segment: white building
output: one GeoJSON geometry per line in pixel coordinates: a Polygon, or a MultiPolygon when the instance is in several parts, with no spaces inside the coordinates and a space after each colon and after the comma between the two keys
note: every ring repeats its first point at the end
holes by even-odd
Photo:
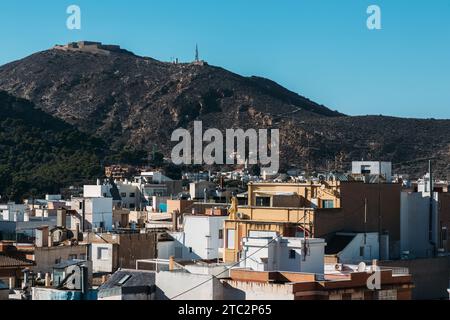
{"type": "Polygon", "coordinates": [[[3,221],[19,222],[23,222],[24,220],[26,205],[22,204],[15,204],[14,202],[10,202],[6,204],[0,204],[0,217],[1,215],[3,221]]]}
{"type": "Polygon", "coordinates": [[[115,261],[113,260],[115,256],[113,251],[117,250],[117,244],[111,243],[91,243],[91,256],[93,272],[96,273],[109,273],[114,272],[115,261]]]}
{"type": "Polygon", "coordinates": [[[126,181],[123,182],[119,180],[116,184],[119,191],[120,196],[121,200],[121,207],[125,209],[135,210],[136,209],[140,209],[141,195],[140,189],[138,183],[133,183],[126,181]]]}
{"type": "Polygon", "coordinates": [[[181,232],[172,232],[168,233],[174,238],[174,241],[165,241],[158,245],[158,258],[163,259],[168,259],[171,255],[178,259],[189,260],[210,260],[222,258],[224,242],[223,229],[224,231],[224,222],[227,218],[227,216],[192,215],[184,215],[184,230],[181,232]]]}
{"type": "Polygon", "coordinates": [[[392,182],[392,162],[372,161],[352,161],[352,174],[357,175],[379,175],[384,177],[387,182],[392,182]]]}
{"type": "Polygon", "coordinates": [[[194,182],[190,183],[189,188],[189,192],[192,200],[193,199],[204,199],[205,197],[205,188],[207,194],[211,191],[215,190],[217,186],[213,183],[208,181],[201,181],[199,182],[194,182]]]}
{"type": "Polygon", "coordinates": [[[74,231],[76,224],[80,224],[79,225],[81,231],[81,223],[80,219],[84,211],[86,224],[85,230],[92,230],[100,228],[104,231],[111,231],[113,224],[113,199],[108,197],[99,197],[97,198],[94,197],[90,198],[73,198],[71,202],[71,206],[72,210],[76,210],[80,217],[71,216],[71,227],[74,231]]]}
{"type": "Polygon", "coordinates": [[[172,179],[164,175],[160,172],[156,171],[157,172],[142,172],[140,176],[140,177],[145,179],[148,183],[154,183],[159,184],[170,181],[174,181],[172,179]]]}
{"type": "Polygon", "coordinates": [[[111,192],[111,188],[113,187],[109,184],[101,184],[98,180],[97,185],[84,185],[83,188],[83,196],[87,198],[93,198],[108,197],[112,197],[111,192]]]}
{"type": "MultiPolygon", "coordinates": [[[[369,262],[380,259],[380,242],[377,232],[365,233],[336,233],[328,242],[325,251],[327,258],[335,257],[337,263],[348,264],[358,264],[361,262],[369,262]]],[[[388,257],[389,256],[388,251],[383,256],[388,257]]]]}
{"type": "Polygon", "coordinates": [[[247,268],[257,271],[286,271],[324,274],[324,253],[326,244],[324,239],[316,238],[307,239],[303,238],[295,238],[281,237],[275,238],[271,237],[261,238],[243,238],[243,247],[240,267],[247,268]]]}

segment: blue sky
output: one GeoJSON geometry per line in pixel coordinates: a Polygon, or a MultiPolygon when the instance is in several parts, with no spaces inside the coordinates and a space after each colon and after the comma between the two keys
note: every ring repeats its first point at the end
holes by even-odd
{"type": "Polygon", "coordinates": [[[277,0],[105,0],[1,0],[0,5],[0,65],[21,58],[34,52],[46,49],[56,44],[80,40],[93,40],[119,45],[138,54],[168,61],[174,56],[185,62],[193,59],[195,44],[199,44],[201,58],[240,74],[265,76],[317,102],[350,115],[380,114],[397,116],[427,118],[450,118],[450,0],[413,0],[277,0]],[[82,13],[82,30],[69,31],[66,27],[66,8],[72,4],[80,5],[82,13]],[[372,4],[380,5],[382,12],[382,30],[369,31],[366,26],[367,7],[372,4]]]}

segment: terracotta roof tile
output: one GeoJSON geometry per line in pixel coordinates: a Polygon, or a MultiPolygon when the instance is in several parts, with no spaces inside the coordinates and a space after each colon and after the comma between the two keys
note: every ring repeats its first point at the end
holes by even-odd
{"type": "Polygon", "coordinates": [[[31,261],[23,259],[21,259],[9,256],[2,254],[0,254],[0,268],[19,267],[25,267],[34,265],[35,264],[31,261]]]}

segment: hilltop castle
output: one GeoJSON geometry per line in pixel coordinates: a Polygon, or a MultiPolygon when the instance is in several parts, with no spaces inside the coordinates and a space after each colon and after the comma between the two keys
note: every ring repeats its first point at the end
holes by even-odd
{"type": "Polygon", "coordinates": [[[93,53],[109,54],[111,52],[129,52],[116,45],[105,45],[100,42],[84,41],[80,41],[78,42],[74,42],[64,45],[55,45],[53,49],[68,51],[79,51],[93,53]]]}

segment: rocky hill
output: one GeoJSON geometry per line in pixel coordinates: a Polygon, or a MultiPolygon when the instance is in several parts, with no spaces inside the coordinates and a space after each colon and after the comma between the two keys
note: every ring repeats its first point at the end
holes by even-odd
{"type": "Polygon", "coordinates": [[[102,173],[101,161],[107,154],[107,148],[103,141],[80,132],[74,127],[35,108],[33,104],[27,101],[13,97],[4,92],[0,91],[0,194],[3,199],[18,200],[23,197],[41,195],[45,193],[59,193],[61,187],[65,187],[69,184],[88,182],[102,173]]]}
{"type": "Polygon", "coordinates": [[[450,121],[403,119],[384,117],[349,117],[320,105],[286,89],[270,80],[257,77],[244,77],[220,68],[202,62],[186,63],[167,63],[144,57],[137,56],[127,50],[103,48],[87,49],[58,47],[38,53],[0,67],[0,88],[15,96],[28,99],[45,112],[69,123],[86,133],[93,134],[107,142],[110,147],[117,150],[129,147],[141,150],[151,150],[155,145],[168,156],[173,145],[170,141],[171,132],[180,127],[191,128],[194,120],[203,120],[204,127],[229,128],[280,128],[282,137],[281,151],[285,166],[296,165],[312,170],[348,168],[350,160],[377,159],[393,161],[398,169],[410,174],[426,168],[424,159],[431,157],[437,158],[439,172],[445,175],[450,172],[447,166],[450,137],[450,121]]]}

